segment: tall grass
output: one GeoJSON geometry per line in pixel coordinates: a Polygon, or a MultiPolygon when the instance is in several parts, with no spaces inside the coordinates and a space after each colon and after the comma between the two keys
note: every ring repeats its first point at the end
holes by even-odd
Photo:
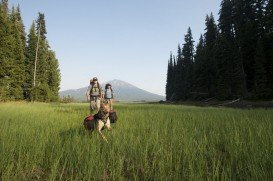
{"type": "Polygon", "coordinates": [[[103,131],[110,143],[101,142],[96,132],[90,134],[82,127],[82,121],[88,114],[88,104],[54,104],[32,103],[6,103],[0,105],[0,176],[2,180],[129,180],[205,180],[250,180],[269,180],[273,178],[273,110],[257,109],[245,110],[222,108],[205,108],[185,106],[137,104],[120,104],[115,107],[118,113],[119,119],[112,132],[103,131]]]}

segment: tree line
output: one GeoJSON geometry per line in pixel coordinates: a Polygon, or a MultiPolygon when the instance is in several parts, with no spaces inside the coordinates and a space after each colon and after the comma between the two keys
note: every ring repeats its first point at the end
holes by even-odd
{"type": "Polygon", "coordinates": [[[210,98],[216,98],[220,100],[242,99],[265,100],[273,99],[273,0],[222,0],[219,14],[218,25],[215,21],[213,14],[207,15],[205,21],[206,28],[204,34],[202,34],[196,47],[195,48],[191,30],[189,27],[182,46],[179,43],[176,56],[171,53],[168,63],[166,90],[166,100],[170,101],[187,100],[202,100],[210,98]]]}
{"type": "Polygon", "coordinates": [[[45,19],[45,15],[39,12],[37,20],[32,22],[28,35],[25,32],[25,28],[22,20],[20,8],[19,6],[9,9],[8,4],[8,0],[2,0],[0,3],[0,101],[13,100],[24,100],[47,101],[57,101],[59,98],[60,74],[59,65],[54,52],[50,47],[46,36],[47,34],[45,19]],[[37,57],[36,69],[36,73],[34,73],[35,69],[35,61],[37,57]],[[34,74],[36,75],[34,82],[34,74]]]}

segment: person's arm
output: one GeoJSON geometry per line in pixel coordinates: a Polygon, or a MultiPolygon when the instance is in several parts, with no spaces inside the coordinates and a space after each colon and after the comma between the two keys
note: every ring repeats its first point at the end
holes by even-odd
{"type": "Polygon", "coordinates": [[[90,95],[91,85],[89,85],[87,90],[86,93],[87,100],[90,101],[90,95]]]}

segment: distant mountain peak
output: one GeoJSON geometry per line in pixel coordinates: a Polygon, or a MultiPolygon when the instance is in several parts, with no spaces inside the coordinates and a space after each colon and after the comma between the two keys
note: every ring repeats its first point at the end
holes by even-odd
{"type": "Polygon", "coordinates": [[[113,86],[111,87],[133,87],[131,88],[136,87],[131,84],[127,82],[120,80],[116,79],[112,79],[114,80],[108,81],[105,83],[103,84],[109,83],[113,86]]]}
{"type": "MultiPolygon", "coordinates": [[[[149,92],[139,88],[131,84],[121,80],[115,79],[106,82],[101,84],[102,88],[104,89],[106,83],[110,83],[113,87],[115,100],[126,101],[154,101],[165,100],[165,97],[152,93],[149,92]]],[[[84,88],[76,89],[72,89],[60,92],[60,96],[62,97],[70,95],[70,96],[75,98],[77,100],[82,101],[86,101],[86,93],[87,87],[82,87],[84,88]]]]}

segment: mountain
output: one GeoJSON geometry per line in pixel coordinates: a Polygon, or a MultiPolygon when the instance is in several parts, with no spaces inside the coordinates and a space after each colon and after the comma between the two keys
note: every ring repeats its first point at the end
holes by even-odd
{"type": "MultiPolygon", "coordinates": [[[[101,84],[102,88],[104,89],[106,83],[110,83],[112,86],[114,93],[115,100],[122,101],[156,101],[165,100],[165,97],[160,95],[154,94],[139,88],[129,83],[119,80],[116,79],[111,81],[101,84]]],[[[86,101],[86,97],[85,95],[87,88],[88,87],[83,87],[85,88],[76,89],[72,89],[60,92],[60,97],[68,96],[68,95],[72,97],[78,101],[86,101]]]]}

